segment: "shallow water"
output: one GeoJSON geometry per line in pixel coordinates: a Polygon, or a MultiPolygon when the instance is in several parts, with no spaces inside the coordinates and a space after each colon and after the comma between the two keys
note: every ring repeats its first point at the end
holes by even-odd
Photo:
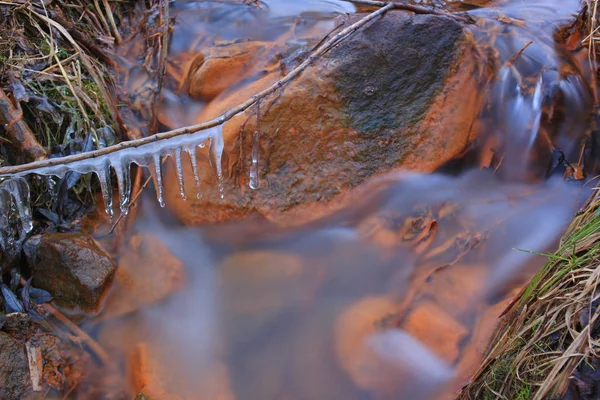
{"type": "MultiPolygon", "coordinates": [[[[546,131],[568,160],[576,158],[588,128],[586,112],[593,101],[585,68],[571,51],[554,43],[553,29],[579,12],[578,1],[508,1],[494,7],[462,3],[455,9],[467,9],[479,22],[470,28],[478,42],[498,51],[498,72],[485,88],[489,106],[482,116],[482,142],[491,138],[504,144],[505,162],[478,172],[479,162],[465,161],[444,169],[453,175],[421,175],[393,171],[366,186],[352,206],[310,225],[285,229],[263,222],[246,221],[214,227],[191,228],[181,224],[147,194],[129,232],[157,236],[185,266],[184,286],[163,301],[119,318],[110,317],[111,308],[122,300],[114,290],[102,317],[89,323],[88,329],[117,361],[118,384],[110,377],[113,392],[139,390],[127,379],[131,355],[143,344],[153,369],[153,389],[169,393],[163,398],[226,399],[445,399],[463,384],[482,356],[497,317],[519,289],[543,263],[545,258],[531,253],[551,251],[586,194],[577,182],[564,183],[559,175],[544,181],[553,154],[539,132],[546,131]],[[514,61],[510,61],[530,40],[534,41],[514,61]]],[[[270,41],[289,40],[290,25],[301,32],[327,32],[336,26],[338,15],[355,11],[350,2],[310,0],[294,1],[266,1],[269,12],[252,12],[240,6],[177,0],[171,8],[176,20],[170,54],[175,59],[213,43],[251,37],[270,41]]],[[[161,124],[173,128],[194,123],[205,104],[180,93],[173,82],[167,84],[163,98],[161,124]]],[[[122,46],[120,56],[133,62],[141,54],[136,39],[122,46]]],[[[130,72],[123,86],[135,91],[146,73],[141,69],[130,72]]],[[[95,385],[108,384],[97,376],[88,382],[95,385]]],[[[135,250],[125,247],[119,255],[135,250]]],[[[84,384],[78,397],[86,394],[84,384]]]]}

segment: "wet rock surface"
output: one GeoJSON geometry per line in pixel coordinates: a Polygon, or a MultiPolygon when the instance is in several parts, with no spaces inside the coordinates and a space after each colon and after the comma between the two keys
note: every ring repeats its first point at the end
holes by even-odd
{"type": "MultiPolygon", "coordinates": [[[[392,12],[374,24],[360,30],[319,59],[296,79],[272,96],[224,125],[225,155],[223,162],[225,181],[225,199],[221,200],[215,176],[206,156],[199,154],[203,199],[197,201],[189,192],[187,203],[178,198],[177,179],[167,179],[168,204],[185,223],[213,222],[253,215],[284,222],[316,218],[343,205],[349,192],[367,179],[395,168],[429,172],[461,153],[472,139],[471,129],[481,105],[481,98],[476,89],[478,68],[474,63],[471,44],[456,20],[437,16],[410,16],[406,13],[392,12]],[[256,179],[248,178],[255,173],[256,179]]],[[[265,72],[263,79],[217,97],[203,112],[197,120],[207,120],[238,104],[281,77],[281,71],[265,72]]],[[[189,189],[195,186],[190,171],[184,179],[189,189]]],[[[282,71],[294,67],[282,61],[282,71]]]]}
{"type": "Polygon", "coordinates": [[[32,237],[24,244],[24,250],[29,267],[34,278],[33,285],[49,292],[54,296],[57,305],[75,311],[94,312],[98,310],[111,283],[116,269],[116,265],[109,255],[91,236],[75,233],[48,233],[32,237]]]}
{"type": "Polygon", "coordinates": [[[187,82],[189,86],[189,93],[192,97],[204,100],[211,100],[241,80],[248,78],[274,62],[277,51],[274,45],[256,41],[245,41],[238,43],[234,42],[218,45],[209,48],[194,59],[190,67],[189,78],[187,82]]]}

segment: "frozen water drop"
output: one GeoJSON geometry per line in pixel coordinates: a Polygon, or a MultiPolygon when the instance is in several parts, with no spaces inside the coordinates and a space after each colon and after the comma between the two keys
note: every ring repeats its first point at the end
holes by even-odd
{"type": "Polygon", "coordinates": [[[202,196],[200,188],[200,181],[199,172],[196,155],[196,151],[195,146],[187,150],[188,153],[190,158],[190,162],[192,167],[193,175],[195,183],[196,189],[196,196],[199,200],[202,196]]]}
{"type": "Polygon", "coordinates": [[[120,210],[123,215],[128,215],[129,209],[129,204],[131,188],[130,167],[128,161],[123,158],[118,158],[120,159],[114,160],[113,166],[117,179],[119,191],[120,206],[120,210]]]}
{"type": "Polygon", "coordinates": [[[260,180],[258,168],[259,150],[259,134],[260,136],[259,130],[255,131],[253,136],[252,151],[251,158],[252,156],[252,162],[250,168],[250,174],[249,187],[254,190],[260,189],[260,180]]]}
{"type": "Polygon", "coordinates": [[[222,163],[222,156],[224,148],[224,142],[222,132],[222,125],[217,127],[213,128],[210,138],[209,153],[211,164],[213,166],[216,175],[221,199],[224,199],[224,188],[223,184],[222,163]]]}
{"type": "Polygon", "coordinates": [[[158,201],[161,207],[165,207],[163,192],[162,174],[161,165],[161,159],[160,154],[156,153],[152,156],[153,158],[151,174],[154,184],[158,201]]]}
{"type": "Polygon", "coordinates": [[[98,169],[94,172],[98,178],[100,185],[104,203],[105,207],[105,211],[112,221],[114,214],[112,199],[112,189],[110,181],[110,167],[107,161],[98,169]]]}

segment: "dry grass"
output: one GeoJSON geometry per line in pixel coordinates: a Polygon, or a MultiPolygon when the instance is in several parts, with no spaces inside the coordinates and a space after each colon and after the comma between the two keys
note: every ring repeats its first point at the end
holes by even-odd
{"type": "MultiPolygon", "coordinates": [[[[38,2],[25,2],[18,0],[1,0],[0,5],[0,86],[11,95],[13,102],[23,107],[24,119],[30,126],[40,144],[53,152],[65,151],[63,147],[83,139],[90,134],[97,136],[98,129],[109,127],[116,131],[116,108],[111,94],[112,86],[104,66],[95,59],[104,46],[110,46],[113,39],[99,21],[105,12],[78,0],[53,3],[47,7],[38,2]]],[[[12,165],[24,161],[17,156],[4,161],[12,165]]],[[[102,142],[95,139],[94,143],[97,148],[102,142]]],[[[11,151],[4,151],[5,156],[11,151]]]]}
{"type": "Polygon", "coordinates": [[[597,189],[594,195],[597,200],[588,206],[584,212],[577,216],[564,236],[559,250],[554,254],[548,255],[549,261],[535,276],[506,314],[501,327],[492,341],[494,345],[471,384],[462,391],[460,399],[545,399],[560,395],[566,391],[573,370],[588,357],[596,357],[600,351],[600,343],[596,331],[600,324],[600,315],[597,311],[600,295],[600,201],[597,189]]]}
{"type": "MultiPolygon", "coordinates": [[[[62,2],[10,0],[0,0],[0,86],[23,115],[1,116],[6,120],[22,119],[34,135],[38,145],[54,156],[93,150],[113,144],[120,139],[120,128],[113,86],[108,69],[109,51],[115,42],[112,15],[115,10],[107,1],[103,3],[72,0],[62,2]]],[[[27,162],[27,149],[15,151],[19,144],[12,142],[9,133],[0,125],[0,165],[15,165],[27,162]]],[[[50,206],[54,197],[51,191],[41,189],[32,195],[36,206],[50,206]]],[[[77,196],[91,194],[85,183],[74,188],[77,196]]]]}

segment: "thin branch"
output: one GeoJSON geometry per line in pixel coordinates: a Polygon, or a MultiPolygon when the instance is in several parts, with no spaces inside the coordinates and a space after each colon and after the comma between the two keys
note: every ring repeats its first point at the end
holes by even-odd
{"type": "Polygon", "coordinates": [[[61,322],[71,330],[78,337],[89,346],[89,347],[100,360],[104,365],[109,364],[110,358],[107,352],[93,339],[89,335],[76,325],[69,319],[63,314],[50,304],[46,303],[41,306],[47,311],[55,318],[61,322]]]}
{"type": "Polygon", "coordinates": [[[69,156],[44,160],[17,166],[9,166],[0,168],[0,176],[19,174],[37,169],[73,163],[79,161],[91,159],[110,154],[129,148],[135,148],[162,140],[196,132],[218,126],[244,111],[260,100],[276,91],[294,79],[318,58],[343,39],[357,31],[361,27],[376,18],[380,17],[395,6],[392,2],[374,12],[369,14],[347,28],[343,30],[327,41],[307,58],[306,60],[280,80],[247,100],[241,104],[227,111],[218,117],[202,123],[157,134],[147,137],[121,143],[91,152],[81,153],[69,156]]]}
{"type": "Polygon", "coordinates": [[[446,11],[441,10],[437,10],[432,7],[427,7],[409,4],[400,3],[392,2],[378,1],[362,0],[350,0],[350,2],[357,4],[376,7],[383,7],[391,4],[393,9],[403,10],[408,11],[414,12],[416,14],[426,14],[439,15],[446,16],[461,22],[472,23],[474,22],[468,14],[453,14],[446,11]]]}

